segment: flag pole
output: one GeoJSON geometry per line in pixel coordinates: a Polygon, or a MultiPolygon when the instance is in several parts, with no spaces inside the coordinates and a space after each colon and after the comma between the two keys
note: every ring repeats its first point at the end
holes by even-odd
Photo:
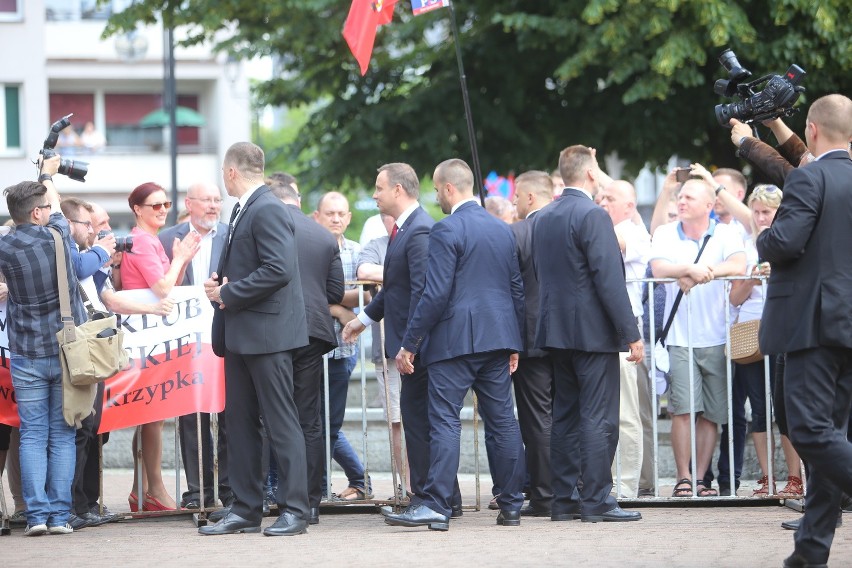
{"type": "Polygon", "coordinates": [[[484,188],[480,166],[479,158],[471,109],[460,45],[458,28],[453,4],[452,0],[448,0],[447,6],[449,10],[457,60],[466,121],[472,157],[472,167],[478,192],[482,206],[485,206],[484,188]]]}

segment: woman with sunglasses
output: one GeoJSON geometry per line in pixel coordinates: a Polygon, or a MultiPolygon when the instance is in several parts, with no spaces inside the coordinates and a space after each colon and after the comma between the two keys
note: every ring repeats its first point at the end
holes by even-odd
{"type": "MultiPolygon", "coordinates": [[[[151,181],[136,187],[129,196],[128,202],[137,221],[130,234],[133,239],[132,250],[123,256],[121,266],[122,288],[126,290],[149,288],[159,298],[166,298],[176,284],[183,281],[184,273],[200,246],[199,233],[191,232],[182,240],[174,239],[171,263],[157,235],[158,231],[165,225],[168,212],[172,204],[167,198],[163,188],[151,181]]],[[[136,492],[138,486],[137,471],[135,462],[133,485],[128,499],[131,511],[135,512],[141,509],[147,511],[172,510],[177,508],[177,504],[168,493],[163,482],[161,470],[162,454],[162,435],[163,421],[141,425],[143,471],[142,484],[143,494],[139,497],[136,492]]],[[[134,461],[136,461],[137,441],[134,435],[133,445],[134,461]]]]}
{"type": "MultiPolygon", "coordinates": [[[[775,487],[768,483],[767,429],[766,425],[767,407],[765,394],[764,359],[750,364],[735,364],[735,387],[743,389],[751,404],[752,412],[752,435],[758,462],[763,474],[752,496],[776,495],[775,487]]],[[[747,201],[751,214],[751,237],[745,242],[748,266],[752,267],[751,276],[768,276],[770,271],[769,263],[760,263],[754,242],[759,233],[770,226],[781,203],[782,192],[776,185],[759,185],[754,188],[747,201]]],[[[764,304],[763,287],[761,279],[733,280],[730,295],[731,305],[739,308],[738,321],[743,322],[761,318],[764,304]]],[[[789,497],[802,495],[802,481],[799,475],[799,457],[785,434],[786,429],[781,425],[783,410],[775,409],[782,433],[781,442],[788,470],[787,484],[777,495],[789,497]]],[[[774,377],[775,358],[770,356],[770,377],[774,377]]],[[[771,391],[776,389],[772,380],[771,391]]]]}

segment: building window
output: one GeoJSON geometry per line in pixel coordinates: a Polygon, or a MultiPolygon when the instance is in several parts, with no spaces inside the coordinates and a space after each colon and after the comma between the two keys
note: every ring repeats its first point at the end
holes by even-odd
{"type": "Polygon", "coordinates": [[[10,85],[0,84],[0,154],[13,152],[16,153],[21,149],[21,122],[20,118],[21,114],[20,103],[20,88],[15,85],[10,85]]]}
{"type": "Polygon", "coordinates": [[[77,0],[73,2],[66,0],[45,0],[46,20],[51,21],[105,20],[110,16],[114,9],[120,12],[123,7],[124,2],[113,1],[104,3],[99,7],[97,0],[77,0]]]}
{"type": "Polygon", "coordinates": [[[0,0],[0,22],[18,22],[23,20],[23,0],[0,0]]]}

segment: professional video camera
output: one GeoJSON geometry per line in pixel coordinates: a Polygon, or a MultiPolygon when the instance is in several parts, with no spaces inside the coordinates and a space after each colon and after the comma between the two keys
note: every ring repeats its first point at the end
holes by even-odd
{"type": "MultiPolygon", "coordinates": [[[[54,157],[56,153],[54,149],[58,141],[59,133],[71,124],[70,117],[74,115],[71,113],[54,122],[46,139],[44,140],[43,147],[40,152],[44,159],[48,159],[54,157]]],[[[85,176],[88,172],[88,163],[69,159],[61,159],[58,173],[65,175],[76,181],[85,182],[85,176]]]]}
{"type": "Polygon", "coordinates": [[[784,116],[789,116],[798,111],[793,106],[805,88],[799,85],[806,73],[799,65],[792,64],[784,75],[767,75],[750,82],[742,82],[751,77],[751,72],[741,66],[732,50],[727,48],[720,56],[719,61],[728,73],[729,78],[716,80],[714,87],[714,93],[728,98],[741,97],[741,102],[716,105],[715,110],[716,117],[721,125],[729,127],[730,118],[735,118],[745,123],[768,120],[784,116]],[[760,92],[755,89],[765,83],[765,87],[760,92]]]}

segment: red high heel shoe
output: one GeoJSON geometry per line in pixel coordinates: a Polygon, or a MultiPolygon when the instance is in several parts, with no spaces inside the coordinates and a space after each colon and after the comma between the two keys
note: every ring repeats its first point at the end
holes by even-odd
{"type": "Polygon", "coordinates": [[[160,502],[159,500],[147,493],[146,493],[144,502],[143,503],[143,511],[170,511],[177,509],[174,507],[169,507],[160,502]]]}
{"type": "MultiPolygon", "coordinates": [[[[138,512],[139,508],[139,501],[137,496],[134,492],[130,492],[128,499],[129,506],[131,512],[138,512]]],[[[144,509],[144,504],[143,507],[144,509]]]]}

